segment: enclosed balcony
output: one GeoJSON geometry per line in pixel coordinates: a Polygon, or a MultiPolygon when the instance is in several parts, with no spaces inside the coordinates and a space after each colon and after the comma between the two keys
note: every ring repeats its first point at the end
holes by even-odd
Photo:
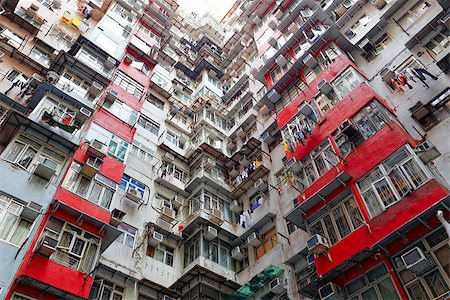
{"type": "Polygon", "coordinates": [[[188,195],[185,190],[186,184],[188,180],[188,173],[183,170],[179,167],[172,163],[164,161],[162,161],[161,166],[158,171],[155,181],[163,186],[184,196],[188,195]]]}
{"type": "Polygon", "coordinates": [[[201,185],[203,183],[214,188],[222,194],[227,195],[231,189],[231,186],[228,185],[227,180],[228,175],[226,169],[221,166],[217,163],[215,159],[211,158],[205,156],[194,164],[190,166],[190,181],[186,185],[186,191],[191,192],[201,185]]]}
{"type": "Polygon", "coordinates": [[[223,163],[226,163],[228,159],[225,155],[227,153],[226,142],[226,138],[219,135],[217,131],[210,129],[206,126],[202,126],[198,133],[192,137],[190,147],[188,153],[190,160],[193,160],[199,156],[202,152],[206,152],[207,154],[223,163]]]}

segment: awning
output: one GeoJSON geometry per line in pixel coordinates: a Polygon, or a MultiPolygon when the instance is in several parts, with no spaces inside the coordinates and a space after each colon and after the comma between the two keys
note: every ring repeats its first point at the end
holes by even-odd
{"type": "Polygon", "coordinates": [[[80,211],[62,202],[55,200],[53,204],[53,209],[57,210],[58,209],[68,213],[73,216],[78,220],[82,220],[97,227],[102,231],[104,231],[104,236],[102,239],[102,243],[100,249],[100,253],[103,253],[111,244],[122,232],[116,228],[97,219],[91,216],[87,215],[80,211]]]}
{"type": "Polygon", "coordinates": [[[17,278],[16,282],[39,290],[44,291],[50,294],[55,295],[62,298],[62,299],[73,300],[85,300],[85,298],[81,297],[59,289],[51,285],[25,275],[21,275],[17,278]]]}
{"type": "Polygon", "coordinates": [[[283,273],[283,269],[273,265],[270,265],[262,271],[256,275],[247,283],[243,286],[236,290],[233,295],[240,298],[246,299],[252,295],[282,273],[283,273]]]}

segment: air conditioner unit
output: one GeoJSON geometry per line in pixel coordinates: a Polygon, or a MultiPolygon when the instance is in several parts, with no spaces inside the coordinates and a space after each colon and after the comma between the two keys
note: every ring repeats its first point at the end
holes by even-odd
{"type": "Polygon", "coordinates": [[[95,81],[90,85],[89,90],[89,92],[92,94],[96,94],[100,93],[103,89],[103,86],[99,83],[95,81]]]}
{"type": "Polygon", "coordinates": [[[281,97],[279,93],[274,89],[272,89],[272,90],[268,92],[267,96],[271,102],[276,103],[281,97]]]}
{"type": "Polygon", "coordinates": [[[282,67],[286,65],[287,61],[287,59],[281,54],[277,56],[275,60],[275,61],[278,65],[282,67]]]}
{"type": "Polygon", "coordinates": [[[317,60],[313,55],[309,53],[304,57],[303,62],[305,65],[312,69],[314,69],[316,68],[318,64],[317,60]]]}
{"type": "Polygon", "coordinates": [[[41,212],[42,210],[42,205],[39,204],[33,201],[30,201],[23,209],[20,215],[20,216],[26,220],[33,222],[34,222],[41,212]]]}
{"type": "Polygon", "coordinates": [[[256,247],[260,246],[263,243],[258,239],[257,234],[258,233],[254,232],[252,234],[247,237],[247,242],[248,244],[253,246],[256,247]]]}
{"type": "Polygon", "coordinates": [[[230,205],[230,210],[235,213],[240,213],[242,211],[242,207],[240,206],[238,201],[237,200],[233,200],[230,205]]]}
{"type": "Polygon", "coordinates": [[[115,227],[122,223],[123,217],[124,217],[126,213],[116,208],[112,210],[111,215],[110,224],[115,227]]]}
{"type": "Polygon", "coordinates": [[[98,157],[102,158],[106,156],[107,150],[107,145],[100,141],[96,139],[92,139],[90,143],[87,151],[98,157]]]}
{"type": "Polygon", "coordinates": [[[157,247],[159,244],[163,242],[163,234],[160,233],[156,231],[154,231],[152,235],[149,237],[148,244],[154,247],[157,247]]]}
{"type": "Polygon", "coordinates": [[[319,295],[321,300],[344,300],[344,298],[343,297],[339,295],[339,287],[335,284],[330,282],[330,283],[327,284],[319,288],[319,295]]]}
{"type": "Polygon", "coordinates": [[[162,206],[161,211],[161,218],[167,222],[171,223],[172,222],[175,220],[175,213],[172,208],[166,206],[162,206]]]}
{"type": "Polygon", "coordinates": [[[276,39],[272,37],[273,38],[270,38],[268,42],[270,46],[274,47],[275,48],[276,48],[278,43],[277,40],[278,39],[276,39]]]}
{"type": "Polygon", "coordinates": [[[105,61],[105,66],[109,69],[114,68],[116,64],[116,60],[113,57],[109,56],[105,61]]]}
{"type": "Polygon", "coordinates": [[[221,211],[217,209],[212,209],[212,211],[210,215],[210,220],[214,223],[218,225],[221,225],[223,222],[223,216],[221,211]]]}
{"type": "Polygon", "coordinates": [[[345,36],[349,39],[351,39],[356,36],[356,33],[352,30],[350,29],[345,32],[345,36]]]}
{"type": "Polygon", "coordinates": [[[47,181],[50,181],[52,177],[56,174],[56,169],[57,171],[58,164],[49,159],[44,159],[42,162],[37,165],[33,173],[35,175],[47,181]]]}
{"type": "Polygon", "coordinates": [[[217,76],[217,75],[216,71],[215,71],[211,69],[210,69],[208,73],[209,77],[214,78],[218,77],[217,76]]]}
{"type": "Polygon", "coordinates": [[[92,113],[90,110],[85,107],[81,107],[79,113],[80,113],[82,118],[85,119],[90,117],[92,113]]]}
{"type": "Polygon", "coordinates": [[[279,278],[275,278],[275,279],[271,281],[269,285],[270,287],[270,291],[275,294],[282,294],[286,292],[286,284],[283,280],[279,278]]]}
{"type": "Polygon", "coordinates": [[[292,158],[286,162],[285,165],[285,166],[287,170],[291,170],[292,172],[297,173],[302,169],[302,164],[296,158],[292,158]]]}
{"type": "Polygon", "coordinates": [[[124,60],[123,59],[124,63],[128,64],[128,65],[132,63],[134,60],[133,56],[131,54],[127,53],[126,55],[125,53],[124,60]]]}
{"type": "Polygon", "coordinates": [[[323,81],[320,81],[317,87],[319,90],[321,92],[326,95],[330,94],[333,90],[332,86],[325,80],[321,80],[323,81]]]}
{"type": "Polygon", "coordinates": [[[232,249],[231,253],[231,257],[236,260],[241,261],[245,258],[245,255],[243,251],[241,250],[239,246],[238,246],[233,249],[232,249]]]}
{"type": "Polygon", "coordinates": [[[126,192],[126,198],[134,202],[139,203],[143,200],[143,196],[140,191],[131,186],[128,186],[126,192]]]}
{"type": "Polygon", "coordinates": [[[159,217],[156,222],[156,225],[160,227],[161,229],[171,232],[172,230],[172,226],[171,224],[160,217],[159,217]]]}
{"type": "Polygon", "coordinates": [[[38,74],[34,73],[30,79],[29,82],[29,86],[33,87],[34,88],[38,86],[38,85],[44,81],[44,78],[38,74]]]}
{"type": "Polygon", "coordinates": [[[308,18],[312,16],[313,15],[313,11],[308,9],[306,10],[302,10],[300,13],[303,18],[308,18]]]}
{"type": "Polygon", "coordinates": [[[422,251],[419,247],[414,247],[414,248],[402,255],[401,258],[406,268],[410,270],[417,275],[421,275],[425,273],[429,270],[435,266],[429,261],[428,260],[422,251]]]}
{"type": "Polygon", "coordinates": [[[106,98],[107,100],[113,102],[118,99],[119,95],[119,93],[115,90],[111,90],[107,93],[106,98]]]}
{"type": "Polygon", "coordinates": [[[92,155],[90,156],[89,156],[86,162],[82,167],[80,171],[83,174],[91,178],[94,177],[97,172],[98,172],[103,161],[100,158],[93,155],[92,155]]]}
{"type": "Polygon", "coordinates": [[[299,29],[299,25],[296,23],[294,22],[290,24],[288,28],[288,31],[293,34],[295,34],[299,29]]]}
{"type": "Polygon", "coordinates": [[[51,237],[48,233],[44,233],[40,238],[37,244],[36,252],[46,257],[50,257],[56,250],[57,245],[58,243],[58,239],[51,237]]]}
{"type": "Polygon", "coordinates": [[[307,247],[309,252],[315,254],[319,254],[324,252],[329,248],[329,244],[327,239],[322,236],[318,234],[314,234],[307,242],[307,247]]]}
{"type": "Polygon", "coordinates": [[[184,205],[185,200],[182,196],[178,195],[176,195],[172,201],[172,205],[177,208],[179,208],[184,205]]]}
{"type": "Polygon", "coordinates": [[[166,160],[171,161],[173,161],[175,158],[173,154],[169,152],[166,152],[163,158],[166,160]]]}
{"type": "Polygon", "coordinates": [[[216,238],[218,234],[217,229],[211,226],[208,226],[205,233],[204,238],[209,241],[210,241],[216,238]]]}
{"type": "Polygon", "coordinates": [[[450,27],[450,12],[447,11],[440,19],[439,22],[443,24],[448,27],[450,27]]]}
{"type": "Polygon", "coordinates": [[[414,150],[422,161],[426,164],[427,164],[431,161],[440,156],[441,154],[437,149],[432,143],[428,141],[424,141],[424,142],[417,146],[414,150]]]}
{"type": "Polygon", "coordinates": [[[205,162],[205,168],[214,168],[216,165],[216,163],[214,159],[210,158],[208,158],[205,162]]]}
{"type": "Polygon", "coordinates": [[[315,255],[313,254],[309,254],[311,255],[307,255],[306,259],[307,261],[307,265],[309,266],[314,265],[315,261],[315,255]]]}
{"type": "Polygon", "coordinates": [[[270,143],[273,141],[274,137],[267,131],[265,132],[260,136],[263,141],[269,144],[270,143]]]}
{"type": "Polygon", "coordinates": [[[384,0],[372,0],[371,3],[380,10],[384,8],[383,7],[386,5],[386,1],[384,0]]]}
{"type": "Polygon", "coordinates": [[[263,192],[267,190],[268,186],[266,182],[261,178],[260,178],[256,181],[255,181],[254,185],[255,189],[261,192],[263,192]]]}
{"type": "Polygon", "coordinates": [[[365,37],[362,41],[358,43],[358,47],[363,51],[366,53],[367,53],[373,49],[374,49],[374,46],[369,39],[369,38],[365,37]]]}

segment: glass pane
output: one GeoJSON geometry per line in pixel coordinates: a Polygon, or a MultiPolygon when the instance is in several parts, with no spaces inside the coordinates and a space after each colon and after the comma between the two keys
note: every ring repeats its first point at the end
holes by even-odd
{"type": "Polygon", "coordinates": [[[16,142],[13,143],[15,144],[12,144],[6,153],[4,157],[6,160],[14,162],[17,158],[18,156],[25,146],[24,144],[16,142]]]}
{"type": "Polygon", "coordinates": [[[37,152],[36,150],[30,147],[28,147],[25,151],[21,158],[18,162],[19,165],[26,169],[30,166],[31,163],[37,152]]]}
{"type": "Polygon", "coordinates": [[[84,177],[81,178],[81,179],[78,187],[76,193],[81,196],[84,197],[86,196],[90,185],[90,181],[88,178],[84,177]]]}
{"type": "Polygon", "coordinates": [[[26,239],[32,224],[32,223],[26,220],[22,219],[21,219],[13,235],[10,240],[10,242],[16,245],[21,245],[25,240],[26,239]]]}
{"type": "Polygon", "coordinates": [[[333,210],[333,217],[337,226],[338,229],[342,239],[342,237],[344,237],[350,233],[351,231],[350,227],[346,218],[344,214],[344,212],[341,206],[339,206],[334,209],[333,210]]]}
{"type": "Polygon", "coordinates": [[[373,217],[377,215],[383,211],[383,208],[376,196],[374,191],[371,188],[370,190],[363,194],[364,201],[371,216],[373,217]]]}
{"type": "Polygon", "coordinates": [[[384,178],[373,184],[376,190],[377,190],[378,194],[380,197],[385,206],[388,206],[393,203],[397,201],[396,197],[395,196],[386,179],[385,180],[384,178]]]}
{"type": "Polygon", "coordinates": [[[352,197],[348,200],[346,200],[344,204],[350,217],[352,224],[355,229],[362,225],[364,221],[358,206],[355,201],[353,197],[352,197]]]}
{"type": "Polygon", "coordinates": [[[94,184],[92,188],[91,192],[88,199],[93,202],[96,203],[100,200],[100,196],[102,188],[102,186],[96,182],[94,182],[94,184]]]}
{"type": "Polygon", "coordinates": [[[6,212],[6,213],[0,221],[0,239],[6,240],[9,234],[13,228],[13,225],[16,221],[18,217],[19,216],[14,215],[9,212],[6,212]]]}
{"type": "Polygon", "coordinates": [[[383,280],[377,285],[381,294],[383,299],[386,300],[400,300],[391,278],[387,278],[383,280]]]}
{"type": "Polygon", "coordinates": [[[129,235],[127,235],[125,241],[125,245],[126,245],[132,248],[134,247],[134,237],[129,235]]]}
{"type": "Polygon", "coordinates": [[[361,294],[363,299],[366,300],[378,300],[378,297],[374,288],[373,287],[368,290],[364,292],[361,294]]]}
{"type": "Polygon", "coordinates": [[[411,159],[403,165],[404,168],[410,177],[412,181],[416,187],[420,185],[426,180],[426,176],[422,169],[419,166],[417,162],[413,159],[411,159]]]}
{"type": "Polygon", "coordinates": [[[445,245],[444,245],[440,248],[434,251],[435,254],[439,262],[449,278],[450,276],[450,250],[448,244],[447,244],[445,245]]]}
{"type": "Polygon", "coordinates": [[[409,183],[398,168],[394,168],[389,174],[389,177],[400,196],[401,197],[405,196],[410,190],[410,185],[409,183]]]}
{"type": "Polygon", "coordinates": [[[348,283],[346,287],[347,289],[348,294],[351,295],[355,293],[365,286],[366,286],[366,284],[363,277],[361,277],[357,279],[352,281],[353,282],[348,283]]]}
{"type": "Polygon", "coordinates": [[[431,291],[433,295],[433,297],[437,297],[442,295],[448,291],[449,289],[442,276],[438,270],[436,270],[426,276],[425,277],[426,283],[427,281],[428,286],[431,291]]]}
{"type": "Polygon", "coordinates": [[[416,281],[411,285],[407,287],[409,294],[412,300],[428,300],[429,298],[424,289],[420,281],[416,281]]]}
{"type": "Polygon", "coordinates": [[[314,162],[316,166],[317,170],[319,174],[319,176],[323,175],[326,172],[327,168],[324,159],[320,156],[316,158],[315,158],[314,162]]]}
{"type": "Polygon", "coordinates": [[[330,240],[332,244],[336,243],[338,240],[338,238],[331,220],[330,215],[329,217],[328,215],[323,218],[325,227],[327,230],[330,240]]]}

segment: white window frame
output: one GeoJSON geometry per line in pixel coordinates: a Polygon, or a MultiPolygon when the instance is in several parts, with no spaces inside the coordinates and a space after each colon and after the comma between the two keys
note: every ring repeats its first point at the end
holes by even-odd
{"type": "Polygon", "coordinates": [[[117,237],[116,241],[127,247],[134,249],[135,244],[136,242],[136,238],[138,231],[135,227],[132,226],[125,223],[121,223],[117,228],[122,233],[117,237]],[[131,238],[133,243],[132,245],[127,245],[127,238],[131,238]]]}
{"type": "Polygon", "coordinates": [[[359,85],[364,81],[361,75],[352,67],[348,67],[335,78],[331,83],[336,94],[340,99],[344,98],[359,85]]]}
{"type": "Polygon", "coordinates": [[[0,240],[4,242],[17,247],[21,247],[22,245],[29,235],[35,223],[30,220],[27,220],[21,217],[21,214],[25,206],[24,205],[13,200],[13,199],[2,194],[0,194],[0,225],[7,214],[11,215],[16,218],[13,224],[10,225],[10,231],[6,237],[6,238],[0,240]],[[11,241],[13,237],[17,234],[18,227],[22,220],[30,223],[27,234],[25,235],[23,240],[16,244],[11,241]],[[16,207],[12,210],[12,205],[16,207]]]}
{"type": "Polygon", "coordinates": [[[99,284],[99,286],[98,295],[94,295],[97,297],[95,298],[90,298],[94,296],[89,295],[89,299],[102,300],[125,300],[126,288],[111,281],[96,277],[94,280],[94,284],[100,283],[99,284]],[[110,295],[111,296],[106,299],[104,299],[105,294],[103,294],[105,289],[107,289],[110,291],[110,295]],[[105,282],[107,283],[109,284],[105,284],[105,282]]]}

